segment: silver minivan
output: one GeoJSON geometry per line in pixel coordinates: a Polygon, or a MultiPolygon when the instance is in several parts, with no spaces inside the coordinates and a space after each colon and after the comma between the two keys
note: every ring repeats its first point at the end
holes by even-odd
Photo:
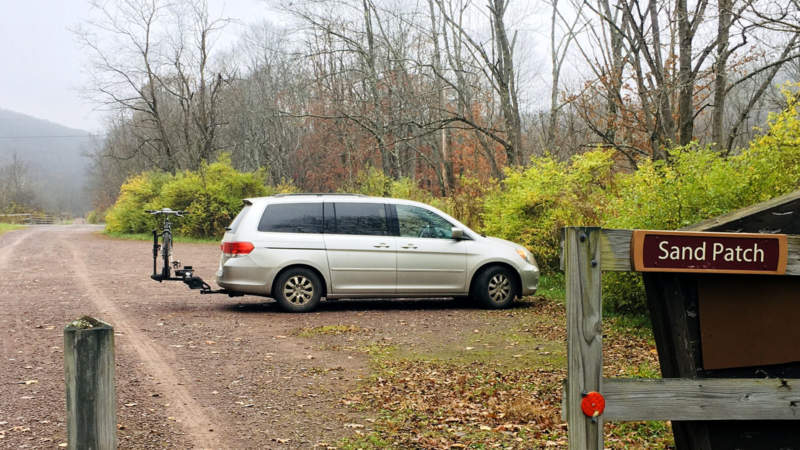
{"type": "Polygon", "coordinates": [[[287,311],[304,312],[313,310],[323,298],[434,297],[471,297],[490,309],[508,307],[516,297],[532,294],[537,290],[539,270],[532,254],[523,246],[496,238],[482,236],[443,212],[423,203],[398,199],[371,197],[354,194],[282,194],[244,200],[244,207],[227,229],[222,242],[222,255],[216,276],[218,285],[232,294],[249,294],[273,297],[287,311]]]}

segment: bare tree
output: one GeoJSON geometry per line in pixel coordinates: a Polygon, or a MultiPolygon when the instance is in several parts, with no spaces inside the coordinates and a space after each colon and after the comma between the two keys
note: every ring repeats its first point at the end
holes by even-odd
{"type": "Polygon", "coordinates": [[[502,112],[506,137],[502,139],[497,133],[489,133],[487,129],[480,130],[505,147],[508,164],[521,165],[522,136],[518,86],[515,73],[514,52],[516,32],[510,38],[505,22],[505,17],[511,0],[490,0],[487,6],[492,33],[488,43],[483,41],[467,32],[461,21],[453,18],[449,12],[444,0],[436,0],[443,17],[457,32],[457,39],[463,42],[465,48],[484,74],[486,79],[499,98],[502,112]]]}
{"type": "Polygon", "coordinates": [[[0,212],[12,213],[27,211],[33,209],[37,209],[38,203],[32,184],[27,163],[21,160],[15,152],[10,162],[4,166],[0,166],[0,212]]]}
{"type": "Polygon", "coordinates": [[[270,180],[274,184],[291,179],[297,168],[297,153],[301,146],[305,131],[304,120],[297,117],[304,111],[309,101],[310,67],[294,53],[299,49],[287,37],[287,31],[264,23],[249,28],[243,36],[236,52],[239,56],[241,75],[235,76],[225,91],[221,104],[221,112],[228,122],[218,137],[220,145],[231,152],[234,166],[243,170],[254,170],[266,166],[270,180]]]}
{"type": "Polygon", "coordinates": [[[223,69],[212,69],[212,36],[224,27],[228,21],[210,18],[206,0],[189,0],[166,4],[153,0],[123,0],[113,3],[92,2],[94,18],[75,31],[76,35],[91,55],[93,84],[89,89],[101,103],[129,118],[136,129],[131,133],[137,144],[129,149],[134,154],[116,155],[123,158],[139,157],[150,162],[154,167],[168,171],[198,167],[201,162],[210,160],[218,149],[214,139],[222,120],[218,116],[219,98],[226,79],[223,69]]]}
{"type": "MultiPolygon", "coordinates": [[[[430,33],[433,46],[432,62],[431,63],[434,74],[443,73],[444,68],[442,58],[442,52],[440,42],[440,35],[443,34],[440,30],[441,23],[440,18],[437,14],[433,0],[428,0],[428,8],[430,20],[430,33]]],[[[450,191],[454,183],[452,163],[450,159],[448,150],[449,146],[449,129],[443,126],[440,131],[441,138],[438,143],[440,157],[439,162],[443,175],[443,192],[446,194],[450,191]]],[[[434,114],[438,120],[443,122],[446,116],[447,101],[445,97],[444,84],[441,77],[433,75],[434,90],[437,96],[437,105],[438,111],[434,114]]]]}
{"type": "MultiPolygon", "coordinates": [[[[690,5],[687,0],[675,0],[671,2],[642,2],[638,0],[619,0],[613,6],[605,0],[599,0],[597,4],[585,2],[590,13],[585,16],[588,24],[597,16],[608,28],[601,36],[591,33],[590,43],[580,45],[585,58],[594,69],[594,77],[607,87],[604,96],[609,105],[604,123],[615,126],[598,126],[597,113],[585,112],[584,117],[604,143],[621,151],[635,165],[636,158],[648,155],[658,159],[666,156],[664,149],[671,145],[685,145],[699,137],[694,125],[707,109],[711,111],[711,139],[730,148],[732,141],[725,142],[723,119],[727,113],[725,98],[737,84],[757,75],[765,82],[764,89],[756,89],[742,114],[732,125],[735,132],[764,93],[782,65],[796,56],[796,39],[784,39],[785,45],[778,49],[769,49],[762,35],[769,27],[766,19],[755,20],[753,15],[746,17],[743,13],[753,6],[753,0],[718,0],[715,16],[708,13],[716,6],[707,0],[699,0],[690,5]],[[743,64],[748,43],[755,39],[761,40],[760,48],[774,56],[762,65],[743,64]],[[738,71],[734,80],[730,81],[729,70],[734,64],[739,69],[746,68],[749,72],[738,71]],[[595,57],[598,47],[604,57],[601,64],[595,57]],[[613,86],[616,81],[621,88],[628,80],[632,85],[619,90],[613,86]],[[621,126],[628,129],[621,137],[616,131],[621,126]],[[614,67],[608,71],[598,72],[597,67],[614,67]],[[636,136],[647,137],[647,141],[636,136]]],[[[768,41],[781,42],[780,33],[772,32],[768,41]]],[[[583,108],[592,104],[590,99],[583,108]]]]}
{"type": "Polygon", "coordinates": [[[470,6],[469,2],[452,2],[445,4],[437,0],[437,4],[446,20],[444,30],[442,34],[445,54],[451,71],[451,77],[443,71],[434,73],[435,77],[443,80],[453,93],[457,106],[443,119],[455,125],[459,124],[474,131],[474,135],[489,166],[491,176],[498,179],[502,178],[503,173],[495,153],[495,144],[502,145],[505,149],[507,141],[500,131],[495,128],[491,101],[482,103],[477,100],[482,93],[480,80],[484,74],[479,68],[474,66],[474,59],[464,54],[469,52],[465,47],[467,45],[461,36],[464,18],[470,6]],[[475,104],[480,104],[482,110],[476,111],[475,104]]]}

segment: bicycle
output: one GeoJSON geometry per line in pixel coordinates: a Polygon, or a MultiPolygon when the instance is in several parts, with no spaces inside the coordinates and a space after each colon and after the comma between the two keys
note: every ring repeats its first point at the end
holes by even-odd
{"type": "Polygon", "coordinates": [[[150,278],[160,282],[172,280],[185,282],[191,289],[202,289],[203,292],[211,292],[211,287],[200,278],[193,275],[193,270],[192,266],[185,266],[181,268],[181,264],[179,260],[173,259],[173,238],[172,234],[170,216],[183,217],[189,213],[185,211],[173,210],[169,208],[163,208],[159,210],[146,210],[146,212],[152,215],[164,217],[163,227],[160,232],[157,228],[152,231],[153,235],[153,273],[150,278]],[[158,273],[157,265],[159,250],[163,259],[161,274],[158,273]],[[177,277],[172,277],[173,270],[177,277]],[[161,244],[159,244],[159,235],[161,238],[161,244]]]}

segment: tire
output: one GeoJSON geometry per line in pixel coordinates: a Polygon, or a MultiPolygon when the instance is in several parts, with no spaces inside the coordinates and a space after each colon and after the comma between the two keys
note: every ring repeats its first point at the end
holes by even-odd
{"type": "Polygon", "coordinates": [[[490,309],[500,309],[509,307],[519,294],[519,289],[515,278],[510,270],[501,266],[493,266],[484,270],[476,277],[471,296],[483,306],[490,309]]]}
{"type": "Polygon", "coordinates": [[[170,264],[171,255],[172,249],[172,236],[170,232],[164,232],[162,242],[162,261],[163,265],[162,270],[162,275],[164,279],[169,279],[171,276],[171,272],[172,268],[170,264]]]}
{"type": "Polygon", "coordinates": [[[472,295],[467,295],[463,296],[457,296],[453,299],[462,307],[470,308],[474,308],[477,304],[477,303],[472,295]]]}
{"type": "Polygon", "coordinates": [[[322,284],[318,276],[312,271],[305,268],[291,268],[282,273],[276,281],[274,296],[281,308],[288,312],[308,312],[314,310],[320,302],[322,290],[322,284]]]}

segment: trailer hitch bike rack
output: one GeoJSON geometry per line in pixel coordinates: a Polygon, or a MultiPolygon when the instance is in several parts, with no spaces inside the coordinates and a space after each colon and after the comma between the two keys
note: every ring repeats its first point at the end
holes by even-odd
{"type": "Polygon", "coordinates": [[[201,294],[227,294],[231,296],[237,295],[224,289],[212,290],[210,285],[201,278],[195,275],[193,266],[181,266],[181,261],[173,259],[173,240],[170,216],[181,217],[189,214],[185,211],[173,210],[169,208],[163,208],[159,210],[146,210],[145,212],[155,216],[164,216],[162,230],[155,229],[152,231],[153,237],[153,272],[150,278],[158,282],[169,281],[181,281],[193,290],[199,289],[201,294]],[[162,261],[162,267],[160,273],[157,269],[159,253],[161,253],[162,261]],[[162,240],[159,245],[159,236],[162,240]]]}

